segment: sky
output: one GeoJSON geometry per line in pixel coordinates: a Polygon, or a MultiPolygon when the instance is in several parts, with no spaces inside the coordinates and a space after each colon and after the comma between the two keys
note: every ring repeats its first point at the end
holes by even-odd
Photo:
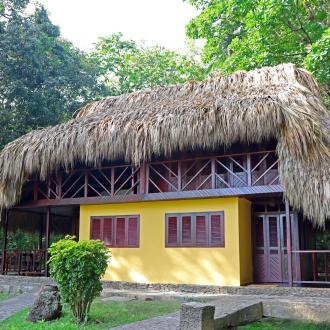
{"type": "Polygon", "coordinates": [[[199,13],[193,7],[182,0],[38,0],[48,10],[53,23],[61,27],[62,36],[69,40],[76,46],[86,51],[91,50],[98,37],[106,36],[113,33],[122,32],[125,38],[134,40],[138,42],[145,41],[147,45],[160,45],[170,49],[180,51],[185,50],[185,25],[199,13]]]}

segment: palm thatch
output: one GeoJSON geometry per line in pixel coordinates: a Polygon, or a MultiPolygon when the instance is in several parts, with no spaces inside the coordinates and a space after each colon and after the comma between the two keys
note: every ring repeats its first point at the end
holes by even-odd
{"type": "Polygon", "coordinates": [[[37,173],[42,180],[61,167],[68,168],[79,162],[92,166],[99,165],[101,161],[121,159],[133,163],[147,161],[154,155],[170,156],[173,151],[179,151],[204,148],[210,150],[240,142],[245,143],[259,143],[272,138],[277,139],[277,152],[280,162],[280,179],[285,191],[285,195],[293,207],[301,211],[321,227],[330,215],[330,151],[328,142],[327,111],[322,103],[318,85],[309,73],[290,64],[284,64],[274,67],[269,67],[247,72],[238,72],[229,76],[215,75],[203,82],[191,82],[181,85],[166,87],[123,95],[118,97],[111,97],[89,104],[80,110],[75,118],[64,124],[31,132],[7,145],[0,155],[0,206],[11,207],[19,201],[22,185],[30,175],[37,173]]]}

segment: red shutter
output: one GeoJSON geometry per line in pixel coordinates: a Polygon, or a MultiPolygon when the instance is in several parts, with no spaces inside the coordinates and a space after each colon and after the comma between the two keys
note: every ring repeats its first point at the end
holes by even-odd
{"type": "Polygon", "coordinates": [[[119,217],[117,218],[116,219],[116,246],[124,246],[126,245],[125,238],[125,218],[119,217]]]}
{"type": "Polygon", "coordinates": [[[169,218],[168,216],[167,227],[168,227],[167,230],[168,234],[167,239],[167,243],[170,245],[178,245],[178,228],[177,226],[178,222],[178,218],[175,216],[170,216],[169,218]]]}
{"type": "Polygon", "coordinates": [[[101,235],[101,219],[99,218],[92,218],[91,221],[91,232],[90,236],[92,240],[96,240],[98,239],[102,240],[101,235]]]}
{"type": "Polygon", "coordinates": [[[133,246],[137,247],[138,245],[138,218],[134,217],[130,217],[129,219],[128,217],[128,246],[133,246]]]}
{"type": "Polygon", "coordinates": [[[182,224],[182,244],[185,245],[191,245],[192,243],[192,221],[191,216],[182,216],[181,220],[182,224]]]}
{"type": "Polygon", "coordinates": [[[196,216],[196,245],[199,246],[207,246],[207,231],[206,220],[206,216],[196,216]]]}
{"type": "Polygon", "coordinates": [[[210,243],[211,245],[220,246],[224,246],[224,244],[223,219],[221,215],[219,214],[215,215],[211,215],[210,231],[211,236],[210,243]]]}
{"type": "Polygon", "coordinates": [[[112,218],[104,218],[103,223],[103,240],[105,244],[106,245],[108,246],[113,244],[113,223],[112,218]]]}

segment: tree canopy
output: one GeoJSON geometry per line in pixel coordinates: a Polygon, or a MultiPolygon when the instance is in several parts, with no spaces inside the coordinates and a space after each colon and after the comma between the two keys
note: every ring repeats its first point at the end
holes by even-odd
{"type": "Polygon", "coordinates": [[[0,123],[1,127],[0,136],[0,147],[17,137],[33,129],[58,123],[66,119],[81,104],[98,95],[99,89],[97,82],[97,70],[81,51],[75,48],[68,42],[61,38],[59,28],[49,20],[46,10],[41,6],[37,5],[31,13],[27,14],[27,6],[30,0],[0,0],[0,123]]]}
{"type": "Polygon", "coordinates": [[[200,10],[200,14],[189,23],[187,27],[188,36],[195,39],[205,39],[206,43],[203,50],[202,58],[204,62],[208,64],[209,71],[216,69],[224,73],[230,73],[241,69],[248,70],[264,66],[270,66],[285,62],[291,62],[301,67],[305,67],[310,70],[330,94],[330,72],[329,68],[330,58],[329,26],[330,22],[328,0],[285,0],[281,1],[275,0],[185,0],[200,10]]]}
{"type": "Polygon", "coordinates": [[[120,32],[100,39],[91,53],[86,54],[61,37],[59,28],[51,22],[45,9],[31,0],[0,0],[0,149],[8,142],[34,129],[63,122],[69,118],[75,110],[88,101],[108,95],[115,95],[163,85],[182,83],[188,80],[202,80],[210,71],[217,70],[224,74],[243,69],[248,70],[263,66],[274,65],[285,62],[291,62],[312,72],[330,96],[330,16],[328,0],[185,0],[197,8],[200,14],[187,25],[187,36],[192,39],[202,39],[206,41],[201,57],[203,64],[199,63],[199,57],[193,52],[183,54],[158,46],[149,47],[144,44],[125,39],[120,32]]]}
{"type": "Polygon", "coordinates": [[[100,71],[101,79],[107,86],[111,95],[116,95],[161,85],[165,85],[181,83],[190,80],[200,80],[204,78],[204,70],[199,63],[195,60],[193,55],[182,55],[178,53],[159,46],[148,47],[143,44],[139,45],[134,40],[124,40],[122,33],[116,33],[105,38],[101,38],[96,45],[95,51],[91,54],[91,58],[100,71]]]}

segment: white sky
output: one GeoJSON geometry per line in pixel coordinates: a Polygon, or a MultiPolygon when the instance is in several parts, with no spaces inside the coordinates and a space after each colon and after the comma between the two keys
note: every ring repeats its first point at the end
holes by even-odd
{"type": "Polygon", "coordinates": [[[149,45],[153,45],[157,44],[175,50],[185,50],[185,26],[191,19],[197,15],[197,11],[191,6],[182,0],[38,0],[46,7],[54,24],[60,25],[62,36],[74,43],[78,47],[85,50],[90,50],[99,37],[104,36],[117,32],[122,32],[125,38],[132,39],[138,42],[143,40],[149,45]]]}

